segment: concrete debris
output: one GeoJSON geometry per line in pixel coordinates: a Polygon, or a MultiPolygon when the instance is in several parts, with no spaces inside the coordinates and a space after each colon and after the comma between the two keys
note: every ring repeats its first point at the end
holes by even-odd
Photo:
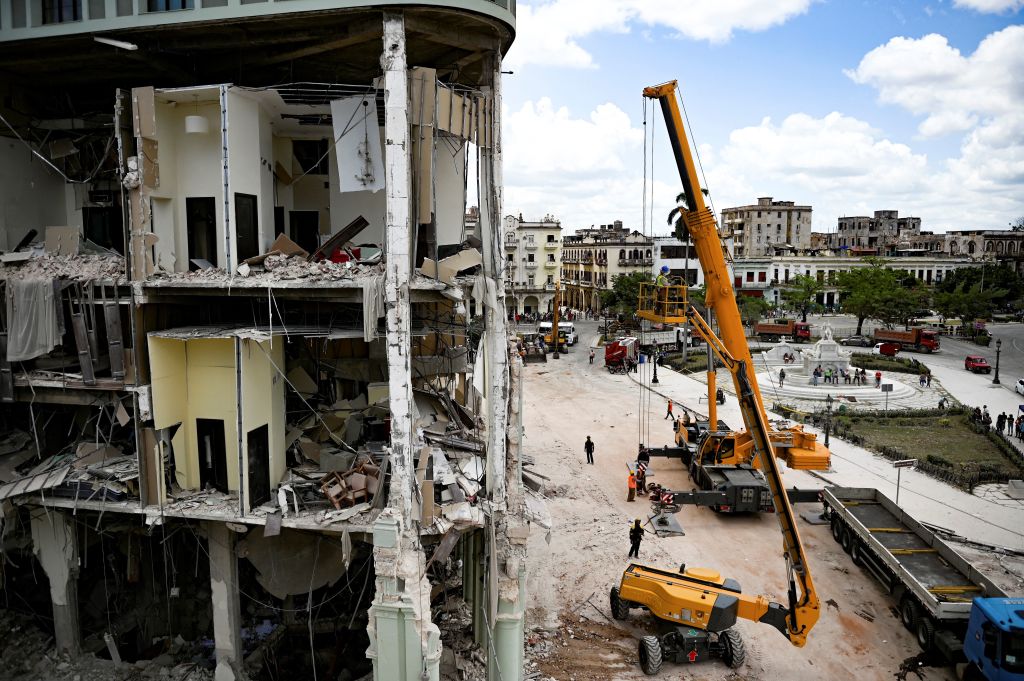
{"type": "Polygon", "coordinates": [[[104,281],[121,282],[127,281],[124,271],[125,263],[123,257],[110,255],[62,255],[34,254],[32,258],[20,264],[0,263],[0,279],[6,280],[23,279],[62,279],[80,282],[104,281]]]}
{"type": "Polygon", "coordinates": [[[149,280],[156,283],[163,281],[178,283],[217,284],[239,284],[243,282],[245,286],[267,286],[294,280],[299,280],[309,283],[320,282],[324,283],[358,279],[365,275],[383,274],[384,268],[382,264],[365,264],[355,261],[340,263],[324,260],[317,262],[308,262],[304,256],[273,253],[268,255],[259,263],[245,262],[245,274],[229,272],[219,267],[177,273],[155,272],[149,280]]]}

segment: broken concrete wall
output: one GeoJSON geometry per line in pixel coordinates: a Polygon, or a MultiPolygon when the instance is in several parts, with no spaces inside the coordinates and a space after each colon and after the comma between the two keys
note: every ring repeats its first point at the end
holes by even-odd
{"type": "Polygon", "coordinates": [[[65,184],[58,174],[37,158],[18,140],[4,138],[0,145],[0,203],[4,208],[0,213],[0,250],[6,251],[14,248],[30,230],[36,229],[41,239],[47,226],[59,226],[69,224],[64,201],[65,184]]]}

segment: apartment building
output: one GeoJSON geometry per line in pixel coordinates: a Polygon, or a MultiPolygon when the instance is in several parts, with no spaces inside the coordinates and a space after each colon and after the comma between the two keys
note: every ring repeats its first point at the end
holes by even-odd
{"type": "Polygon", "coordinates": [[[755,204],[721,209],[721,230],[723,235],[734,238],[734,254],[736,258],[757,257],[779,253],[791,253],[804,251],[811,247],[812,206],[798,205],[791,201],[776,201],[771,197],[760,197],[755,204]]]}
{"type": "Polygon", "coordinates": [[[561,258],[561,283],[565,291],[564,304],[578,310],[601,311],[600,290],[611,290],[615,276],[637,272],[650,272],[653,265],[653,238],[623,226],[621,219],[610,224],[576,230],[574,235],[564,237],[561,258]]]}
{"type": "Polygon", "coordinates": [[[0,491],[5,539],[4,602],[76,663],[95,654],[160,669],[160,678],[180,678],[197,663],[208,679],[365,678],[396,680],[455,678],[464,670],[503,681],[522,679],[526,541],[531,527],[517,466],[519,363],[510,357],[505,321],[501,208],[501,69],[515,29],[515,0],[466,0],[370,4],[321,0],[9,0],[0,5],[0,134],[0,279],[7,302],[0,348],[0,491]],[[466,221],[466,183],[480,187],[476,219],[466,221]],[[436,594],[467,619],[441,616],[436,594]]]}
{"type": "Polygon", "coordinates": [[[888,256],[895,255],[898,250],[904,250],[908,244],[920,235],[921,219],[916,217],[900,217],[897,210],[880,210],[874,212],[873,216],[851,216],[838,218],[836,232],[829,235],[829,247],[837,251],[849,251],[851,255],[877,255],[888,256]]]}
{"type": "MultiPolygon", "coordinates": [[[[697,258],[696,249],[690,242],[667,236],[654,236],[653,241],[653,260],[651,272],[652,277],[656,277],[664,266],[668,267],[670,280],[674,283],[684,283],[692,287],[704,287],[704,273],[697,258]]],[[[722,243],[728,267],[732,267],[734,245],[731,237],[722,238],[722,243]]]]}
{"type": "Polygon", "coordinates": [[[510,215],[504,218],[505,287],[507,315],[547,313],[552,311],[560,275],[562,241],[560,221],[548,214],[538,221],[526,221],[520,213],[518,217],[510,215]]]}

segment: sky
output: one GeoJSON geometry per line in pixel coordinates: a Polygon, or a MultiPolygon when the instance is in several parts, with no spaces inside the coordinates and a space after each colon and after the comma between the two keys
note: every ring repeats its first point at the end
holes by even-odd
{"type": "Polygon", "coordinates": [[[838,216],[867,215],[886,208],[922,218],[922,230],[1003,229],[1024,213],[1024,0],[517,0],[517,36],[503,63],[503,108],[504,212],[535,220],[553,214],[567,231],[617,220],[648,234],[668,234],[667,216],[681,187],[658,106],[645,105],[640,91],[646,86],[677,79],[711,201],[716,209],[751,204],[764,195],[813,207],[813,230],[834,232],[838,216]]]}

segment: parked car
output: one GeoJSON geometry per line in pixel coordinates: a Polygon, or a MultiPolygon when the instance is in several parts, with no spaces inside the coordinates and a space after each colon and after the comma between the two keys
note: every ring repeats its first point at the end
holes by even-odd
{"type": "Polygon", "coordinates": [[[890,357],[894,357],[899,352],[900,348],[899,344],[887,342],[875,344],[872,349],[871,354],[876,355],[881,355],[890,357]]]}
{"type": "Polygon", "coordinates": [[[874,342],[872,338],[868,336],[858,335],[854,335],[841,339],[839,344],[846,346],[871,347],[874,342]]]}
{"type": "Polygon", "coordinates": [[[992,367],[983,356],[970,355],[965,358],[964,364],[965,370],[966,370],[976,373],[991,373],[992,367]]]}
{"type": "Polygon", "coordinates": [[[1016,381],[1015,389],[1017,393],[1024,395],[1024,377],[1016,381]]]}

